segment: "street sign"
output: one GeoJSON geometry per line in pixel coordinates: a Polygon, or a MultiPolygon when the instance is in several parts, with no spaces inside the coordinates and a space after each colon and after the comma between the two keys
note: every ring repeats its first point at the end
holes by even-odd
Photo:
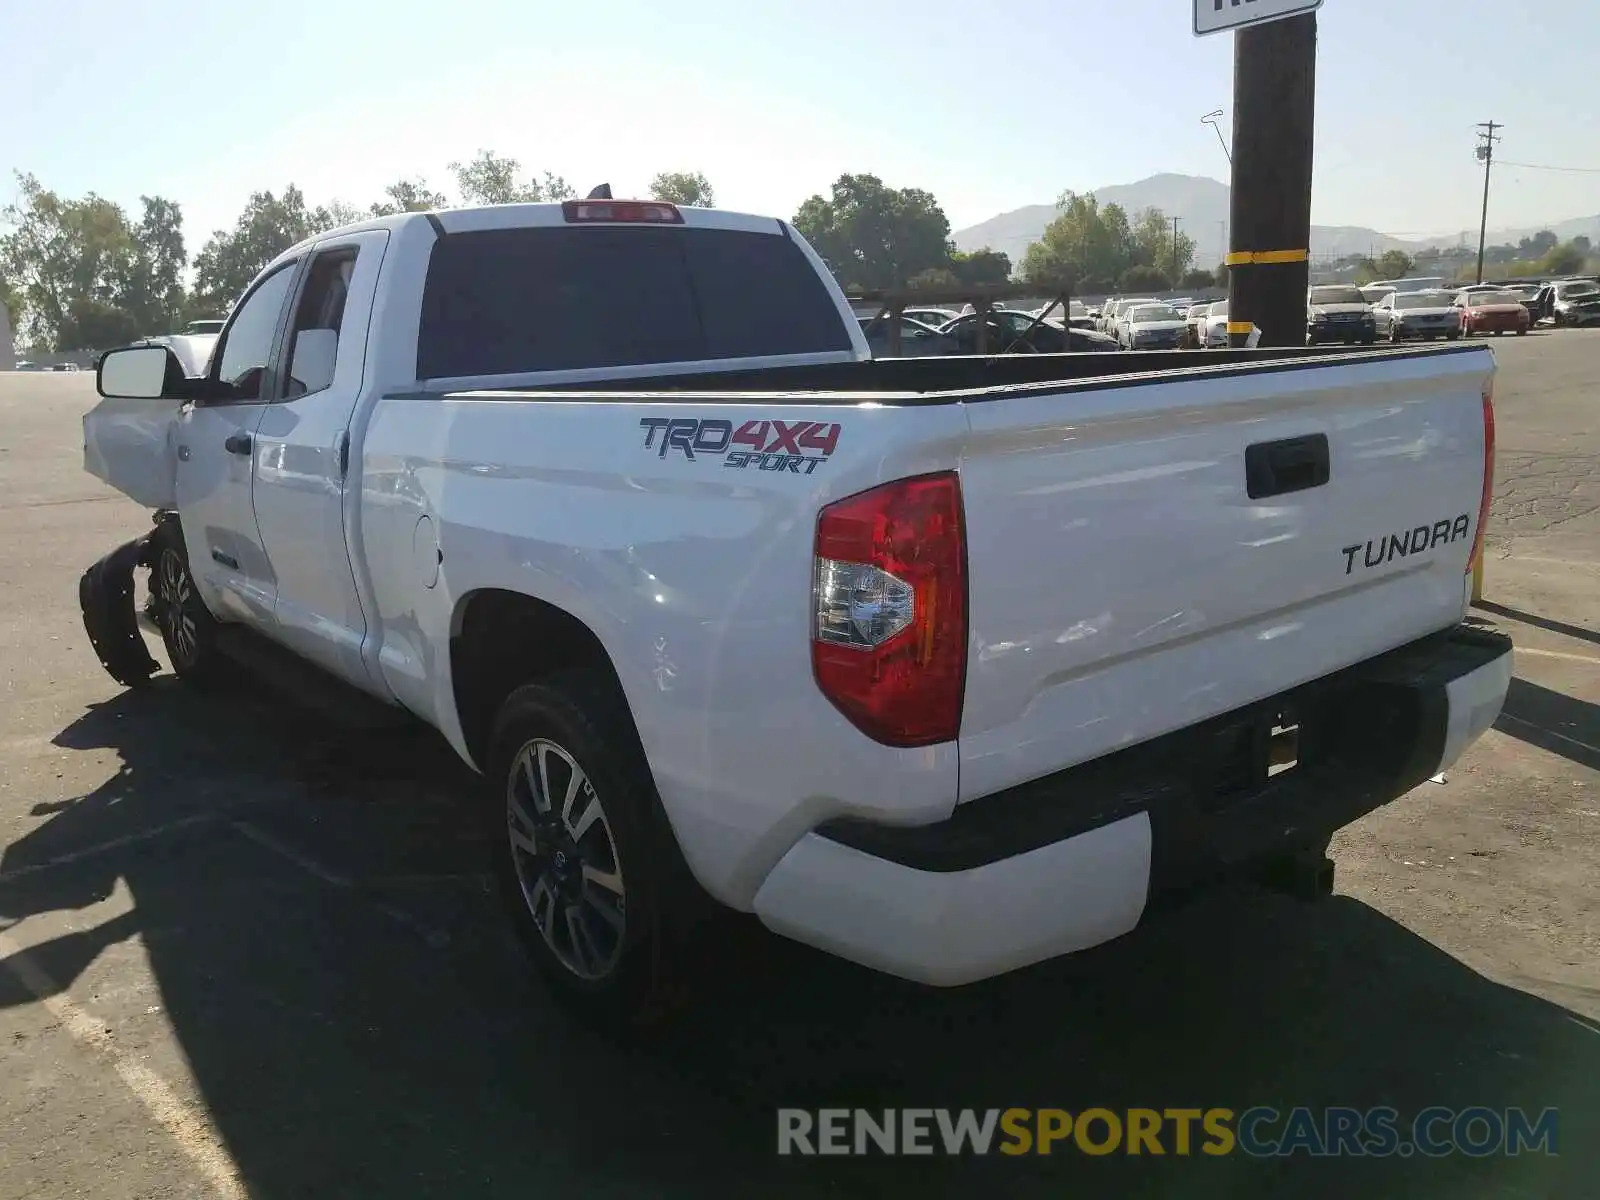
{"type": "Polygon", "coordinates": [[[1194,32],[1197,37],[1281,19],[1317,10],[1321,7],[1322,0],[1194,0],[1194,32]]]}

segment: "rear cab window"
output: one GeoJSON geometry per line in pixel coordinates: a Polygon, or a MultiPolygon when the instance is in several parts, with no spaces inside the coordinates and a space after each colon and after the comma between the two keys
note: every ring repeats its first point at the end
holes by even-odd
{"type": "Polygon", "coordinates": [[[714,228],[607,225],[520,227],[447,233],[433,247],[423,294],[417,357],[419,380],[664,364],[852,351],[852,340],[835,301],[807,257],[775,221],[772,233],[714,228]]]}

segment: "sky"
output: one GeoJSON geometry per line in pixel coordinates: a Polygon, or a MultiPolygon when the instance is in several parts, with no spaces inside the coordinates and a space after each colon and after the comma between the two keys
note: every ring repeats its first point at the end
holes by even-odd
{"type": "MultiPolygon", "coordinates": [[[[0,204],[15,198],[14,171],[30,172],[62,195],[103,194],[137,211],[140,194],[160,194],[182,205],[191,255],[214,229],[230,226],[251,191],[298,183],[312,205],[338,198],[365,206],[396,178],[418,178],[451,193],[448,164],[487,148],[565,177],[582,192],[605,180],[618,196],[641,193],[658,170],[700,170],[712,181],[720,207],[786,216],[845,171],[932,191],[957,229],[1011,209],[1166,171],[1228,179],[1228,161],[1202,114],[1223,107],[1231,141],[1232,35],[1193,36],[1191,0],[1072,0],[1026,5],[950,0],[884,5],[834,0],[602,0],[592,5],[531,0],[144,0],[136,6],[104,0],[1,0],[0,204]]],[[[1489,226],[1519,227],[1600,213],[1600,0],[1554,0],[1511,5],[1491,0],[1326,0],[1320,13],[1313,222],[1367,226],[1405,238],[1477,226],[1483,173],[1473,156],[1477,121],[1504,123],[1503,161],[1591,169],[1590,173],[1496,166],[1489,226]]]]}

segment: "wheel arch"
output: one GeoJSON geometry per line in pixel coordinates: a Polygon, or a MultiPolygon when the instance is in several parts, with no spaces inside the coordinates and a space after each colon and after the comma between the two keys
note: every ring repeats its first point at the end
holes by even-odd
{"type": "Polygon", "coordinates": [[[491,728],[502,702],[517,688],[559,671],[587,668],[603,671],[615,688],[631,721],[632,715],[617,668],[600,638],[586,622],[561,607],[525,593],[496,587],[483,587],[461,596],[452,611],[448,648],[451,695],[465,748],[475,766],[485,767],[491,728]]]}

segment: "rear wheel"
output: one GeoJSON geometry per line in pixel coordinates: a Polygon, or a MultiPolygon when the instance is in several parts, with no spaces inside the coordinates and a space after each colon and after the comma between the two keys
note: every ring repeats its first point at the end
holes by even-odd
{"type": "Polygon", "coordinates": [[[517,689],[503,704],[495,724],[487,772],[490,781],[489,830],[502,897],[523,947],[558,1000],[579,1016],[613,1029],[636,1029],[658,1023],[685,999],[686,958],[698,918],[713,907],[689,874],[664,813],[625,703],[605,672],[578,669],[517,689]]]}
{"type": "Polygon", "coordinates": [[[1402,339],[1400,328],[1398,324],[1391,323],[1388,330],[1388,340],[1392,343],[1399,343],[1402,339]]]}

